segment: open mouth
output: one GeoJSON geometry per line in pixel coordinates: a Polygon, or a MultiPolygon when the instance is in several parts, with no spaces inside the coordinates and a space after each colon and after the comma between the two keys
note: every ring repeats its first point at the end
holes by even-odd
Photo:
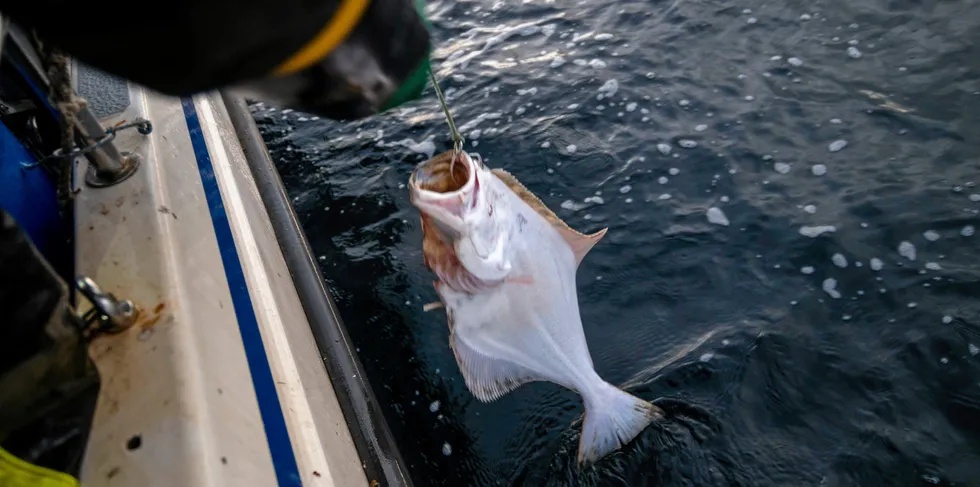
{"type": "Polygon", "coordinates": [[[469,159],[464,153],[456,153],[452,151],[447,151],[426,162],[419,164],[413,172],[410,179],[410,184],[419,190],[447,195],[461,191],[473,179],[472,170],[469,159]]]}

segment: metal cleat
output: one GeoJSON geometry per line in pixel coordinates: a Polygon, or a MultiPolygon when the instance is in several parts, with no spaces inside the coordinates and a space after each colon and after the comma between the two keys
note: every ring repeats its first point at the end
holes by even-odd
{"type": "Polygon", "coordinates": [[[76,279],[76,287],[88,300],[94,306],[81,317],[84,322],[84,334],[88,336],[103,333],[114,334],[122,332],[135,324],[139,313],[132,301],[128,300],[119,300],[111,293],[105,293],[90,277],[82,276],[76,279]]]}

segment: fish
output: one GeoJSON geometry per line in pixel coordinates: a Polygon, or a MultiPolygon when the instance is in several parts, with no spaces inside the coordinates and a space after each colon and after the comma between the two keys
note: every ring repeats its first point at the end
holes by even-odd
{"type": "Polygon", "coordinates": [[[577,455],[578,465],[592,464],[630,442],[649,425],[664,416],[662,409],[605,381],[596,372],[588,348],[580,315],[576,283],[576,271],[586,255],[605,235],[608,228],[586,235],[571,228],[510,173],[500,168],[489,169],[476,154],[451,150],[416,165],[409,178],[410,201],[421,213],[423,263],[438,278],[433,283],[440,302],[426,305],[425,310],[444,307],[448,320],[450,345],[467,388],[480,402],[493,402],[522,385],[533,381],[549,381],[579,393],[585,408],[577,455]]]}

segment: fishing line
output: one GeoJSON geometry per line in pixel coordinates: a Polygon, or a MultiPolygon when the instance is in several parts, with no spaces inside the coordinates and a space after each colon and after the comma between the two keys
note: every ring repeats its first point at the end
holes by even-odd
{"type": "Polygon", "coordinates": [[[454,165],[456,159],[462,151],[464,139],[457,129],[444,96],[434,75],[434,71],[430,69],[429,72],[431,81],[436,92],[440,104],[444,113],[450,129],[450,134],[453,141],[453,147],[454,153],[450,163],[450,175],[452,178],[454,165]]]}

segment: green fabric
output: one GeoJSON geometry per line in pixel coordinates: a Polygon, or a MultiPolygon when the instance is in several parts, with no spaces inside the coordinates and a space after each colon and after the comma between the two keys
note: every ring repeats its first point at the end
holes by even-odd
{"type": "Polygon", "coordinates": [[[406,80],[388,100],[382,109],[384,111],[389,109],[419,98],[421,94],[424,90],[428,81],[428,73],[431,66],[428,53],[420,65],[406,80]]]}
{"type": "MultiPolygon", "coordinates": [[[[431,48],[420,64],[398,89],[386,102],[381,111],[385,111],[411,101],[419,98],[424,90],[428,82],[428,74],[431,67],[430,59],[431,48]]],[[[428,29],[431,30],[432,25],[425,14],[426,5],[424,0],[415,0],[416,10],[421,19],[428,29]]]]}

